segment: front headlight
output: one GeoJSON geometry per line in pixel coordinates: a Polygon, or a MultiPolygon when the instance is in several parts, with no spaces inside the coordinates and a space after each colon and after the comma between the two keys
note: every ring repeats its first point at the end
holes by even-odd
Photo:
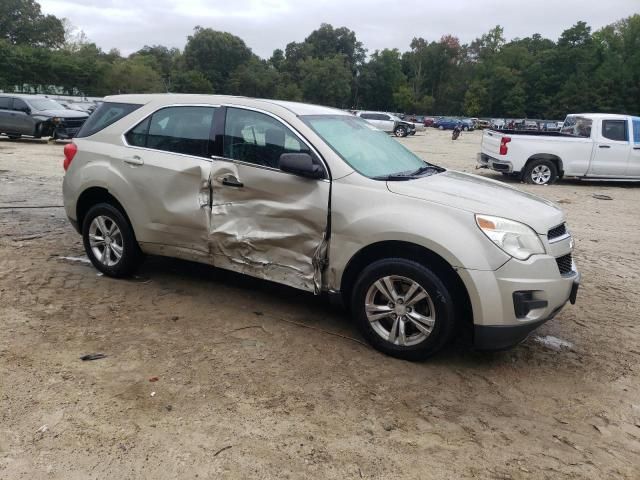
{"type": "Polygon", "coordinates": [[[52,123],[56,125],[61,123],[61,118],[57,117],[53,117],[51,120],[52,123]]]}
{"type": "Polygon", "coordinates": [[[520,260],[526,260],[534,254],[545,254],[545,249],[539,237],[535,231],[528,226],[522,223],[499,217],[475,214],[477,225],[489,239],[505,252],[510,255],[520,260]]]}

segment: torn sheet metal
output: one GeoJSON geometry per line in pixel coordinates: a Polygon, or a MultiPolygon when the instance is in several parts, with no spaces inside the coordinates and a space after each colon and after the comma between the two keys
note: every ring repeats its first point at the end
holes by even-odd
{"type": "Polygon", "coordinates": [[[213,164],[211,177],[212,193],[211,221],[208,242],[214,265],[253,276],[313,292],[319,293],[322,287],[322,270],[325,264],[327,243],[325,239],[329,196],[329,182],[306,179],[272,169],[220,161],[213,164]],[[231,176],[243,186],[233,187],[224,185],[223,180],[231,176]]]}

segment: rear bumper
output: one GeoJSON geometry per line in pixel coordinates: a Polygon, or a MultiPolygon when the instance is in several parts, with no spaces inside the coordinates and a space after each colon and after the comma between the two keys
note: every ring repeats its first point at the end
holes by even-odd
{"type": "Polygon", "coordinates": [[[511,162],[503,160],[496,159],[487,155],[483,153],[477,153],[477,168],[487,168],[504,173],[514,173],[513,166],[511,162]]]}

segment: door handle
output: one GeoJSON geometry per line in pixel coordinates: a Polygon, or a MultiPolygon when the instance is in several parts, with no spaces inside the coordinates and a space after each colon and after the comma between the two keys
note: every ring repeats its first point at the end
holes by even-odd
{"type": "Polygon", "coordinates": [[[636,147],[633,147],[634,150],[640,150],[640,146],[636,147]]]}
{"type": "Polygon", "coordinates": [[[240,188],[244,187],[243,183],[238,180],[235,176],[231,175],[227,176],[222,179],[222,184],[226,186],[240,188]]]}
{"type": "Polygon", "coordinates": [[[607,149],[611,147],[608,145],[599,145],[599,148],[607,148],[607,149]]]}
{"type": "Polygon", "coordinates": [[[123,162],[133,166],[139,166],[144,165],[144,161],[143,160],[140,156],[136,155],[124,159],[123,162]]]}

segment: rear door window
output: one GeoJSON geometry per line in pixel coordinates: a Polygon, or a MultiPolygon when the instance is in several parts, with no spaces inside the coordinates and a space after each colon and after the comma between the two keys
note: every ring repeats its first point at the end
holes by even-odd
{"type": "Polygon", "coordinates": [[[602,127],[602,133],[603,137],[611,140],[618,141],[628,141],[628,129],[626,120],[603,120],[602,127]]]}
{"type": "Polygon", "coordinates": [[[0,109],[10,109],[11,99],[10,97],[0,97],[0,109]]]}
{"type": "Polygon", "coordinates": [[[84,137],[88,137],[97,133],[112,124],[128,115],[139,108],[143,105],[137,104],[133,104],[110,102],[104,102],[94,111],[81,128],[76,137],[80,138],[84,137]]]}
{"type": "MultiPolygon", "coordinates": [[[[179,107],[167,107],[156,112],[151,116],[145,146],[152,149],[208,158],[212,141],[212,127],[215,107],[181,106],[179,107]]],[[[143,135],[143,122],[129,133],[133,135],[143,135]],[[138,132],[134,133],[137,128],[138,132]]]]}

